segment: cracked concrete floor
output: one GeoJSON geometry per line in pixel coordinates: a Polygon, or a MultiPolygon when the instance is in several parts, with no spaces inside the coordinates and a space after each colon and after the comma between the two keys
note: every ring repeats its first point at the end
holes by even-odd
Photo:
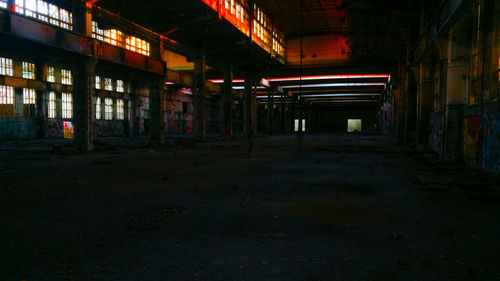
{"type": "Polygon", "coordinates": [[[497,182],[482,174],[456,164],[438,161],[432,154],[414,154],[389,138],[373,136],[325,136],[305,136],[303,153],[296,153],[296,139],[291,136],[257,138],[254,158],[248,159],[245,141],[169,146],[152,152],[145,149],[126,149],[80,154],[63,151],[57,154],[46,151],[3,151],[0,155],[0,280],[121,280],[333,280],[500,280],[499,264],[500,204],[497,182]]]}

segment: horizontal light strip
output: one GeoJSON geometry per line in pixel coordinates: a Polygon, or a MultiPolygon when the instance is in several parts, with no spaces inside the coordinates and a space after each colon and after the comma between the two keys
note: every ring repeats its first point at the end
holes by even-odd
{"type": "MultiPolygon", "coordinates": [[[[224,83],[224,80],[222,79],[212,79],[207,81],[210,81],[208,82],[219,84],[224,83]]],[[[233,79],[232,83],[244,83],[244,79],[233,79]]]]}
{"type": "MultiPolygon", "coordinates": [[[[303,85],[302,84],[302,88],[310,88],[329,87],[344,87],[365,86],[386,86],[386,83],[326,83],[324,84],[309,84],[303,85]]],[[[282,86],[283,89],[297,88],[301,87],[300,85],[290,85],[286,86],[282,86]]]]}
{"type": "MultiPolygon", "coordinates": [[[[302,76],[302,80],[328,80],[349,79],[369,79],[386,78],[390,83],[391,75],[389,74],[349,74],[345,75],[328,75],[306,76],[302,76]]],[[[263,78],[269,82],[277,82],[296,81],[300,81],[301,79],[300,77],[283,77],[279,78],[263,78]]],[[[217,83],[224,83],[224,79],[212,79],[208,82],[217,83]]],[[[244,83],[244,79],[233,79],[233,83],[244,83]]]]}
{"type": "MultiPolygon", "coordinates": [[[[234,86],[233,89],[236,90],[243,90],[246,88],[243,86],[234,86]]],[[[262,86],[257,86],[259,87],[253,87],[253,89],[266,89],[266,88],[262,86]]]]}
{"type": "MultiPolygon", "coordinates": [[[[361,74],[357,75],[350,74],[346,75],[328,75],[310,76],[306,76],[302,77],[302,81],[303,80],[326,80],[347,79],[360,79],[381,78],[385,78],[390,79],[390,74],[361,74]]],[[[270,82],[277,82],[296,81],[300,81],[301,79],[300,77],[283,77],[281,78],[268,78],[267,80],[270,82]]]]}
{"type": "MultiPolygon", "coordinates": [[[[267,99],[268,97],[269,96],[265,96],[261,95],[262,96],[257,96],[258,99],[267,99]]],[[[272,96],[272,98],[281,98],[281,96],[272,96]]]]}

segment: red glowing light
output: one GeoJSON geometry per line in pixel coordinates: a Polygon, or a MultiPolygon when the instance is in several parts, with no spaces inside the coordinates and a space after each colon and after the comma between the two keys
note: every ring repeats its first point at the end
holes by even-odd
{"type": "MultiPolygon", "coordinates": [[[[324,80],[347,79],[361,79],[380,78],[384,78],[389,79],[391,75],[387,74],[358,74],[360,75],[352,74],[348,74],[346,75],[328,75],[308,76],[304,76],[303,75],[302,80],[324,80]]],[[[268,78],[267,80],[270,82],[277,82],[296,81],[300,81],[302,77],[283,77],[279,78],[268,78]]]]}

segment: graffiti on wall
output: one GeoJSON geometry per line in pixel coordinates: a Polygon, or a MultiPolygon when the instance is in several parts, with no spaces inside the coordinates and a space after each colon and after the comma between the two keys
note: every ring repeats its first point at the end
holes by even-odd
{"type": "Polygon", "coordinates": [[[50,137],[61,137],[63,134],[63,124],[62,122],[54,121],[49,121],[47,125],[47,135],[50,137]]]}
{"type": "Polygon", "coordinates": [[[0,138],[30,138],[35,136],[37,131],[36,121],[32,119],[6,119],[0,118],[0,138]]]}
{"type": "Polygon", "coordinates": [[[480,116],[474,116],[465,118],[464,127],[464,137],[463,148],[464,156],[483,169],[493,172],[500,172],[500,116],[486,112],[485,112],[480,116]]]}

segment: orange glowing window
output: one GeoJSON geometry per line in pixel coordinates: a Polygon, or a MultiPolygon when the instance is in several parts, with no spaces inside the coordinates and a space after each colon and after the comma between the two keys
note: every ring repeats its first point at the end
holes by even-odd
{"type": "Polygon", "coordinates": [[[122,38],[122,32],[118,30],[114,29],[110,29],[108,30],[104,30],[104,41],[112,45],[117,46],[123,47],[122,38]]]}
{"type": "Polygon", "coordinates": [[[150,44],[144,40],[137,38],[133,36],[129,36],[126,40],[126,49],[148,56],[150,55],[150,44]]]}
{"type": "Polygon", "coordinates": [[[23,78],[28,79],[35,79],[35,64],[27,62],[22,62],[22,64],[23,78]]]}

